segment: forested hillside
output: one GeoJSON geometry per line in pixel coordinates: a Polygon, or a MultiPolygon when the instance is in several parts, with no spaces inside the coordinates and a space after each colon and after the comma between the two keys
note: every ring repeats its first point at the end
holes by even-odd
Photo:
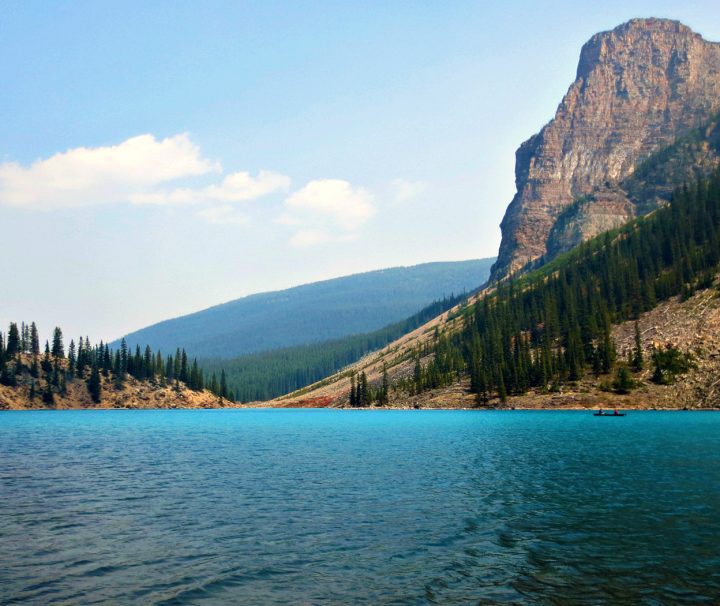
{"type": "Polygon", "coordinates": [[[11,322],[6,334],[0,333],[0,408],[122,406],[162,407],[213,406],[232,402],[235,396],[228,387],[223,370],[205,375],[195,359],[190,360],[184,348],[166,356],[148,346],[131,351],[123,339],[119,348],[114,350],[104,343],[92,344],[87,337],[71,340],[66,348],[61,328],[55,327],[51,344],[47,340],[42,352],[37,328],[34,322],[28,324],[11,322]]]}
{"type": "Polygon", "coordinates": [[[717,282],[720,258],[720,172],[675,190],[670,204],[589,241],[536,270],[492,287],[352,366],[304,390],[279,399],[277,405],[300,406],[319,399],[330,405],[412,405],[419,402],[437,406],[497,405],[511,399],[514,405],[557,405],[561,402],[602,402],[613,397],[632,407],[634,401],[674,404],[663,395],[667,391],[692,406],[720,404],[715,397],[720,369],[720,340],[701,331],[720,331],[717,282]],[[693,392],[685,394],[676,391],[676,379],[693,392]],[[618,350],[617,337],[622,334],[622,348],[618,350]]]}
{"type": "Polygon", "coordinates": [[[349,336],[340,339],[313,344],[273,350],[232,359],[210,359],[200,360],[207,375],[226,375],[228,388],[243,402],[270,399],[306,386],[332,374],[347,365],[356,361],[369,352],[377,350],[454,306],[466,297],[456,296],[433,303],[411,317],[372,332],[349,336]]]}
{"type": "MultiPolygon", "coordinates": [[[[163,351],[174,351],[179,347],[185,347],[199,358],[230,358],[249,353],[333,340],[350,335],[375,331],[392,323],[401,321],[433,302],[452,295],[475,290],[486,282],[494,258],[457,262],[433,263],[375,271],[309,284],[281,291],[253,295],[182,317],[162,322],[127,335],[126,340],[130,347],[147,344],[163,351]]],[[[118,340],[110,346],[119,347],[118,340]]]]}
{"type": "MultiPolygon", "coordinates": [[[[398,388],[414,393],[447,385],[467,374],[471,380],[470,388],[482,402],[494,397],[504,401],[509,394],[523,394],[530,389],[551,390],[578,380],[588,371],[597,376],[609,375],[609,385],[618,390],[631,390],[634,383],[633,372],[639,372],[649,361],[639,344],[627,359],[619,359],[611,334],[612,324],[634,319],[675,294],[687,299],[698,289],[711,287],[720,259],[720,172],[716,172],[713,177],[676,190],[669,205],[620,229],[601,235],[524,277],[501,284],[462,313],[463,330],[452,334],[439,334],[424,350],[416,352],[416,370],[413,377],[398,384],[398,388]],[[423,366],[420,360],[429,355],[431,361],[423,366]]],[[[655,377],[659,383],[690,367],[691,362],[686,353],[669,349],[651,351],[655,377]]]]}

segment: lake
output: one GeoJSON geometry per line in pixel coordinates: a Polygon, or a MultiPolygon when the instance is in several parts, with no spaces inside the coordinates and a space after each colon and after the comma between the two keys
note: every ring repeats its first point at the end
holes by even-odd
{"type": "Polygon", "coordinates": [[[563,412],[267,410],[188,411],[53,411],[0,413],[0,603],[7,604],[506,604],[700,604],[720,602],[720,412],[631,412],[624,418],[594,418],[590,412],[563,412]]]}

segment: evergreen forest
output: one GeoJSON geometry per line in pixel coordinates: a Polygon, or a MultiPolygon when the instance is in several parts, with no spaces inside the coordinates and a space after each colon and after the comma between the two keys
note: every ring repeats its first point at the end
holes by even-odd
{"type": "Polygon", "coordinates": [[[375,331],[320,343],[268,351],[232,359],[208,359],[199,361],[206,374],[217,374],[225,371],[228,385],[240,402],[271,399],[302,388],[329,376],[346,366],[355,362],[368,353],[379,349],[420,326],[464,300],[466,295],[446,297],[429,305],[410,317],[375,331]]]}
{"type": "Polygon", "coordinates": [[[76,343],[72,339],[66,349],[62,331],[58,326],[53,330],[52,343],[46,341],[42,353],[37,326],[34,321],[29,324],[11,322],[6,333],[0,332],[0,384],[12,387],[27,387],[30,399],[41,398],[46,405],[53,405],[56,396],[65,397],[68,383],[73,381],[84,382],[93,401],[99,404],[102,400],[103,388],[121,390],[129,377],[157,386],[174,386],[178,391],[183,387],[196,391],[207,389],[219,397],[232,401],[235,395],[228,387],[223,369],[206,375],[196,359],[190,361],[185,349],[177,349],[175,353],[165,356],[160,351],[154,352],[148,345],[142,350],[138,345],[132,352],[123,339],[119,348],[113,350],[105,343],[91,344],[89,339],[80,337],[76,343]]]}
{"type": "MultiPolygon", "coordinates": [[[[415,350],[415,371],[412,378],[399,381],[394,387],[413,393],[444,386],[464,377],[470,377],[470,388],[480,403],[496,396],[503,401],[510,395],[520,395],[532,390],[553,390],[578,380],[589,371],[597,377],[611,374],[612,384],[620,393],[633,387],[632,372],[638,372],[646,362],[638,340],[628,359],[620,360],[610,333],[613,324],[633,319],[673,296],[688,299],[696,290],[711,287],[720,261],[720,171],[676,190],[669,204],[616,230],[604,233],[529,274],[499,283],[494,291],[459,312],[463,328],[453,334],[439,334],[422,349],[415,350]]],[[[653,379],[663,384],[693,364],[687,355],[670,348],[652,352],[653,379]]]]}

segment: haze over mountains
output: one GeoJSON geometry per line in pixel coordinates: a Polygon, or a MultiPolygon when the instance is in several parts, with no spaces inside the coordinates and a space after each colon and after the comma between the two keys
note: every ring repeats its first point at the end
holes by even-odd
{"type": "MultiPolygon", "coordinates": [[[[536,268],[582,243],[668,203],[675,187],[709,176],[720,163],[720,44],[706,41],[679,22],[661,19],[636,19],[594,36],[582,47],[576,79],[558,107],[555,119],[518,149],[516,167],[517,192],[502,222],[503,241],[491,276],[496,280],[536,268]]],[[[388,306],[406,295],[398,269],[381,274],[373,273],[252,297],[139,331],[128,338],[168,350],[181,343],[196,355],[219,358],[295,345],[323,341],[371,330],[410,314],[390,316],[388,306]]],[[[401,385],[400,395],[435,389],[467,375],[478,360],[461,360],[469,345],[438,345],[437,339],[445,332],[452,336],[464,322],[456,322],[457,311],[436,319],[384,349],[389,355],[370,356],[355,367],[368,369],[372,389],[377,389],[381,370],[388,368],[390,380],[401,385]],[[426,372],[429,378],[408,383],[426,372]]],[[[616,295],[637,310],[647,311],[674,292],[691,292],[702,282],[706,287],[713,258],[693,261],[697,267],[682,271],[673,266],[672,273],[689,281],[668,286],[658,267],[617,269],[632,258],[624,256],[617,264],[615,280],[629,288],[643,289],[640,301],[623,292],[616,295]],[[659,272],[653,279],[646,272],[659,272]]],[[[600,338],[608,338],[609,324],[630,318],[626,306],[608,314],[598,310],[589,322],[596,327],[583,333],[585,352],[579,357],[572,351],[579,341],[569,319],[588,310],[565,310],[563,328],[543,345],[560,358],[571,357],[574,370],[566,375],[562,363],[554,368],[556,384],[578,380],[600,338]],[[593,331],[603,325],[604,336],[593,331]]],[[[276,358],[230,362],[230,373],[239,384],[256,381],[258,398],[271,378],[253,376],[276,365],[276,358]]],[[[286,376],[275,388],[276,393],[295,380],[298,387],[310,381],[300,351],[287,351],[286,359],[300,363],[297,368],[285,361],[286,376]]],[[[323,396],[346,402],[349,374],[344,370],[332,379],[321,381],[323,396]]],[[[491,364],[484,369],[492,386],[504,382],[515,362],[505,360],[502,372],[491,364]]],[[[692,243],[673,243],[676,256],[688,256],[692,243]]],[[[406,310],[418,311],[417,291],[404,301],[406,310]]],[[[445,286],[423,302],[459,291],[445,286]]],[[[714,250],[714,239],[695,243],[699,250],[714,250]]],[[[511,340],[491,356],[494,360],[514,347],[511,340]]],[[[312,372],[321,379],[318,369],[331,368],[331,361],[323,359],[312,372]]],[[[617,301],[592,302],[613,309],[617,301]]],[[[586,292],[577,292],[576,301],[588,296],[586,292]]],[[[604,251],[603,244],[594,243],[598,251],[604,251]]]]}
{"type": "Polygon", "coordinates": [[[577,78],[557,110],[555,119],[518,149],[516,165],[517,192],[502,222],[503,239],[491,287],[467,304],[445,313],[338,374],[277,402],[286,405],[302,405],[304,401],[343,406],[357,398],[357,376],[362,378],[361,406],[378,399],[398,405],[416,404],[419,399],[432,406],[456,406],[490,402],[502,406],[511,395],[519,406],[591,405],[615,397],[624,405],[719,405],[720,344],[716,338],[720,308],[717,298],[720,220],[720,44],[706,41],[679,22],[660,19],[636,19],[594,36],[582,49],[577,78]],[[663,366],[670,357],[679,364],[671,371],[684,377],[670,390],[663,366]],[[648,359],[655,365],[652,374],[647,369],[648,359]],[[521,271],[529,274],[506,280],[521,271]]]}
{"type": "Polygon", "coordinates": [[[375,330],[408,317],[434,301],[464,292],[474,291],[486,282],[494,258],[464,261],[428,263],[409,267],[399,267],[363,273],[299,286],[285,290],[252,295],[188,315],[158,323],[131,333],[125,337],[129,346],[149,344],[153,348],[169,353],[180,347],[199,358],[231,358],[245,354],[324,341],[375,330]]]}
{"type": "MultiPolygon", "coordinates": [[[[126,337],[131,348],[147,344],[167,355],[179,347],[199,358],[200,369],[228,383],[242,401],[263,400],[297,389],[278,405],[416,405],[446,406],[505,405],[510,396],[520,407],[529,401],[544,407],[606,402],[610,398],[629,406],[664,404],[720,405],[717,378],[720,374],[720,300],[717,296],[720,241],[720,44],[707,42],[679,22],[659,19],[636,19],[592,37],[582,50],[576,79],[549,124],[519,148],[516,162],[517,192],[502,222],[503,240],[489,287],[466,298],[424,306],[452,294],[477,291],[487,278],[492,259],[387,269],[247,297],[142,329],[126,337]]],[[[141,374],[152,382],[162,361],[148,358],[141,374]]]]}

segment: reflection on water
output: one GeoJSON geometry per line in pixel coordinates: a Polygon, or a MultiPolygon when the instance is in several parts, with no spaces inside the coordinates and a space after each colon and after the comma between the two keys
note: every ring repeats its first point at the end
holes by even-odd
{"type": "Polygon", "coordinates": [[[119,411],[0,413],[0,603],[63,604],[535,604],[619,603],[623,604],[712,603],[720,601],[720,413],[633,413],[622,419],[608,420],[577,412],[287,411],[119,411]]]}

